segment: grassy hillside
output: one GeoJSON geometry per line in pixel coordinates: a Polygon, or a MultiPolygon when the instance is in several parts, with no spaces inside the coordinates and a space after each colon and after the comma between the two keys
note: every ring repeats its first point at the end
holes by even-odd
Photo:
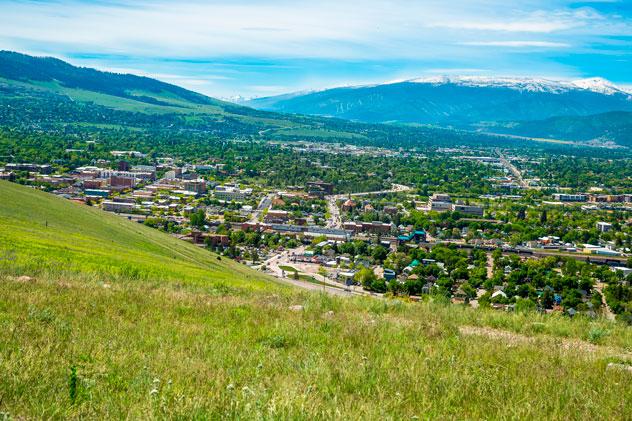
{"type": "Polygon", "coordinates": [[[238,265],[227,259],[218,260],[217,256],[190,244],[140,224],[130,222],[122,218],[85,205],[77,204],[55,196],[0,180],[0,242],[4,253],[0,262],[0,268],[7,273],[28,273],[34,276],[89,276],[105,282],[121,279],[186,282],[208,285],[228,285],[236,287],[260,288],[270,284],[262,280],[261,276],[238,265]]]}
{"type": "Polygon", "coordinates": [[[372,419],[433,418],[628,419],[632,409],[632,373],[607,367],[609,363],[621,364],[631,361],[632,333],[629,328],[603,321],[481,311],[435,302],[411,303],[395,300],[345,299],[291,290],[211,254],[115,216],[61,200],[27,188],[0,182],[0,374],[0,417],[31,418],[201,418],[372,419]]]}

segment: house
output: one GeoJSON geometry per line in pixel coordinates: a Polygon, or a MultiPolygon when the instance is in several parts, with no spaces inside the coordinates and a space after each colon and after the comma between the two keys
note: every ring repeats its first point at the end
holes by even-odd
{"type": "Polygon", "coordinates": [[[15,179],[15,175],[13,172],[9,171],[0,171],[0,180],[14,181],[15,179]]]}
{"type": "Polygon", "coordinates": [[[612,230],[613,226],[611,223],[603,222],[597,222],[596,225],[597,230],[600,232],[604,233],[608,232],[612,230]]]}
{"type": "Polygon", "coordinates": [[[398,244],[401,244],[409,242],[414,240],[416,243],[425,242],[426,240],[426,232],[422,230],[416,230],[412,232],[411,233],[399,235],[397,238],[398,244]]]}
{"type": "Polygon", "coordinates": [[[342,207],[341,207],[343,211],[347,212],[351,211],[357,206],[355,202],[351,199],[349,199],[343,203],[342,207]]]}

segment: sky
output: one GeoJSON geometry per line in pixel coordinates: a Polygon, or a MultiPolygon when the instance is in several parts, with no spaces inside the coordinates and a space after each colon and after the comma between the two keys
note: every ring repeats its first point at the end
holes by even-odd
{"type": "Polygon", "coordinates": [[[216,97],[254,97],[340,86],[368,84],[436,75],[464,75],[542,77],[553,79],[575,79],[589,77],[603,77],[626,88],[632,88],[632,0],[607,0],[583,2],[562,0],[311,0],[234,0],[230,1],[100,0],[0,0],[0,49],[57,57],[78,65],[118,72],[146,75],[216,97]]]}

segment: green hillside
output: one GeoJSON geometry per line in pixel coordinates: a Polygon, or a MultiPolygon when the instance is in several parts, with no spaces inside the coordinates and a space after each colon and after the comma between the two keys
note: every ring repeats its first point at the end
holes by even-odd
{"type": "Polygon", "coordinates": [[[437,418],[482,419],[517,418],[542,419],[627,419],[632,409],[632,374],[609,364],[631,364],[632,330],[609,321],[483,311],[437,302],[414,303],[367,298],[345,299],[293,290],[267,280],[263,276],[176,239],[112,215],[17,185],[0,182],[0,381],[0,417],[6,419],[75,418],[195,418],[370,419],[437,418]]]}
{"type": "Polygon", "coordinates": [[[90,275],[103,282],[125,279],[184,282],[189,281],[199,284],[238,287],[259,288],[271,285],[255,272],[247,270],[228,259],[218,261],[217,256],[190,244],[140,224],[134,223],[103,211],[10,183],[0,181],[0,220],[0,239],[5,256],[0,263],[5,271],[50,276],[90,275]]]}

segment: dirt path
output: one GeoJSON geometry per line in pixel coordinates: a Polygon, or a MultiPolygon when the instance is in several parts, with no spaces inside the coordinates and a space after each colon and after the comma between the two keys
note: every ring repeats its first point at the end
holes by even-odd
{"type": "Polygon", "coordinates": [[[601,294],[602,299],[602,303],[604,310],[604,316],[610,320],[615,320],[615,315],[607,304],[603,290],[605,288],[606,284],[602,282],[599,282],[595,285],[595,289],[601,294]]]}
{"type": "Polygon", "coordinates": [[[543,342],[548,342],[553,346],[559,347],[565,351],[593,355],[599,354],[600,355],[614,356],[632,362],[632,353],[623,351],[615,348],[598,345],[578,339],[564,338],[556,337],[549,335],[529,336],[513,332],[485,327],[471,326],[463,326],[459,328],[460,334],[466,336],[480,336],[503,342],[510,346],[514,346],[520,344],[540,344],[543,342]]]}

